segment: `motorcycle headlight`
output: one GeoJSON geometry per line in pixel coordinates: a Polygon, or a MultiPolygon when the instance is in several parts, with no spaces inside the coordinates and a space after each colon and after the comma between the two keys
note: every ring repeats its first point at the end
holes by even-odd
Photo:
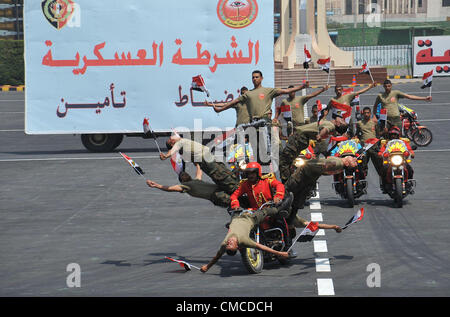
{"type": "Polygon", "coordinates": [[[403,164],[404,160],[403,156],[399,155],[393,155],[390,159],[392,165],[397,166],[399,166],[403,164]]]}
{"type": "Polygon", "coordinates": [[[294,162],[295,167],[297,167],[297,168],[302,166],[305,165],[305,161],[301,158],[296,158],[294,162]]]}
{"type": "Polygon", "coordinates": [[[239,163],[239,167],[241,170],[245,170],[247,166],[246,162],[244,161],[240,161],[239,163]]]}

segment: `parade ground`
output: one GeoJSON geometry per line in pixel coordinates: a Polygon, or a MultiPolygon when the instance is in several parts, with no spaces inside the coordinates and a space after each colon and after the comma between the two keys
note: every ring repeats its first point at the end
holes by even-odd
{"type": "MultiPolygon", "coordinates": [[[[146,177],[164,185],[178,184],[177,177],[168,161],[161,161],[154,140],[127,137],[114,153],[90,153],[83,146],[78,135],[25,135],[24,130],[24,92],[1,92],[0,97],[0,296],[70,296],[237,297],[394,296],[450,296],[450,194],[450,171],[449,167],[450,143],[450,79],[435,77],[433,83],[433,102],[406,100],[404,104],[418,112],[419,121],[433,131],[433,141],[428,147],[418,148],[412,164],[417,182],[415,194],[406,198],[403,208],[395,208],[392,199],[380,191],[378,177],[371,163],[369,167],[368,194],[359,198],[354,208],[350,208],[334,193],[331,176],[319,178],[319,195],[310,201],[299,213],[304,218],[325,223],[343,225],[362,206],[365,210],[365,218],[339,234],[332,230],[322,231],[312,242],[295,244],[296,256],[289,265],[281,265],[277,262],[268,263],[261,274],[248,274],[239,255],[233,257],[225,255],[205,274],[197,270],[187,271],[164,257],[180,258],[198,267],[210,262],[227,232],[224,226],[230,220],[226,210],[212,205],[209,201],[197,199],[184,194],[164,192],[149,188],[141,177],[137,176],[120,156],[119,151],[133,158],[146,172],[146,177]],[[68,282],[74,266],[80,268],[79,285],[72,287],[68,282]]],[[[430,90],[420,90],[421,79],[394,83],[394,89],[424,97],[430,90]]],[[[377,94],[384,88],[379,86],[361,96],[361,104],[372,107],[377,94]]],[[[333,95],[333,87],[319,98],[325,104],[333,95]]],[[[157,140],[165,152],[165,137],[157,140]]],[[[195,172],[192,164],[187,164],[187,171],[195,172]]]]}

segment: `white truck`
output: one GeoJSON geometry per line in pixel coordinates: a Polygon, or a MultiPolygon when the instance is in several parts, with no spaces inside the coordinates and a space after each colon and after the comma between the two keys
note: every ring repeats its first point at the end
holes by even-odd
{"type": "Polygon", "coordinates": [[[273,5],[271,1],[252,0],[230,1],[225,0],[153,1],[131,0],[42,0],[44,1],[25,1],[24,10],[26,91],[25,96],[25,133],[30,134],[80,134],[84,146],[91,151],[111,151],[121,143],[124,136],[143,136],[142,121],[147,116],[155,134],[169,134],[173,128],[194,130],[215,129],[224,130],[235,125],[235,116],[232,110],[216,114],[204,101],[227,101],[237,98],[241,86],[252,87],[251,72],[258,68],[264,75],[264,85],[270,87],[274,85],[273,40],[273,5]],[[210,96],[192,88],[193,77],[202,75],[210,96]]]}

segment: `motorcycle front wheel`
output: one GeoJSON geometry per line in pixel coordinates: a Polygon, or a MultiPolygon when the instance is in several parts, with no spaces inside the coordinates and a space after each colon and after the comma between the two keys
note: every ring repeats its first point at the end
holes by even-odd
{"type": "Polygon", "coordinates": [[[241,257],[244,264],[249,273],[254,274],[256,274],[261,273],[264,263],[263,255],[262,251],[257,249],[251,248],[245,248],[241,250],[241,257]]]}
{"type": "Polygon", "coordinates": [[[413,134],[413,138],[412,139],[417,146],[422,147],[428,146],[432,141],[433,137],[432,132],[427,128],[421,128],[423,129],[419,129],[413,134]]]}
{"type": "Polygon", "coordinates": [[[395,178],[395,184],[394,182],[395,188],[395,196],[394,201],[397,208],[402,208],[403,204],[403,180],[400,178],[395,178]]]}

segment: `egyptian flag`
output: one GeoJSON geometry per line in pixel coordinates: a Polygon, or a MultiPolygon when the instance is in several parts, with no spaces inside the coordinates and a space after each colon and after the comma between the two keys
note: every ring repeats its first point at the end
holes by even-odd
{"type": "Polygon", "coordinates": [[[173,169],[176,173],[178,175],[185,170],[185,163],[181,156],[179,152],[175,152],[171,157],[170,161],[173,169]]]}
{"type": "Polygon", "coordinates": [[[364,215],[364,208],[362,208],[342,227],[343,230],[347,228],[349,226],[353,224],[362,220],[364,215]]]}
{"type": "Polygon", "coordinates": [[[305,43],[304,48],[305,62],[303,63],[304,69],[309,69],[309,64],[311,61],[311,55],[309,51],[307,50],[306,45],[305,43]]]}
{"type": "Polygon", "coordinates": [[[151,130],[148,118],[144,118],[143,125],[143,129],[145,134],[147,134],[151,133],[151,130]]]}
{"type": "Polygon", "coordinates": [[[165,258],[173,262],[177,263],[183,268],[187,271],[190,271],[192,267],[197,269],[199,270],[201,269],[197,267],[192,265],[185,261],[179,260],[174,259],[166,256],[165,258]]]}
{"type": "Polygon", "coordinates": [[[132,159],[126,155],[120,152],[119,153],[128,163],[134,170],[137,174],[143,176],[141,175],[145,174],[145,173],[139,165],[132,159]]]}
{"type": "Polygon", "coordinates": [[[421,89],[424,89],[428,87],[431,87],[432,85],[433,70],[430,70],[432,71],[423,74],[423,86],[422,84],[421,89]]]}
{"type": "Polygon", "coordinates": [[[330,57],[326,59],[319,59],[317,62],[317,63],[321,68],[323,70],[328,73],[329,73],[330,69],[330,63],[331,59],[330,57]]]}
{"type": "Polygon", "coordinates": [[[318,232],[319,228],[318,227],[318,223],[316,222],[310,222],[306,228],[297,236],[295,240],[299,242],[308,242],[312,240],[318,232]]]}
{"type": "Polygon", "coordinates": [[[367,65],[367,64],[366,60],[362,66],[362,68],[359,72],[360,74],[362,73],[366,74],[370,74],[370,70],[367,65]]]}
{"type": "Polygon", "coordinates": [[[316,103],[318,111],[318,118],[317,120],[318,126],[320,121],[324,115],[324,111],[328,109],[328,107],[327,105],[323,105],[320,101],[321,100],[317,100],[316,103]]]}
{"type": "Polygon", "coordinates": [[[199,75],[192,78],[192,89],[197,91],[204,92],[205,92],[208,97],[209,97],[209,93],[207,89],[204,81],[201,75],[199,75]]]}
{"type": "Polygon", "coordinates": [[[359,150],[358,149],[357,156],[358,157],[362,154],[366,152],[372,147],[380,141],[378,138],[369,138],[371,139],[367,139],[364,143],[364,147],[359,150]]]}
{"type": "Polygon", "coordinates": [[[348,138],[344,136],[340,136],[334,137],[333,136],[329,138],[329,142],[327,150],[329,152],[333,150],[334,148],[339,142],[346,141],[348,140],[348,138]]]}
{"type": "Polygon", "coordinates": [[[333,115],[335,116],[339,116],[343,118],[347,124],[350,122],[352,111],[352,107],[348,105],[342,104],[334,100],[331,100],[331,106],[333,109],[333,115]]]}
{"type": "Polygon", "coordinates": [[[387,123],[387,109],[380,109],[380,113],[378,122],[381,127],[386,127],[387,123]]]}

